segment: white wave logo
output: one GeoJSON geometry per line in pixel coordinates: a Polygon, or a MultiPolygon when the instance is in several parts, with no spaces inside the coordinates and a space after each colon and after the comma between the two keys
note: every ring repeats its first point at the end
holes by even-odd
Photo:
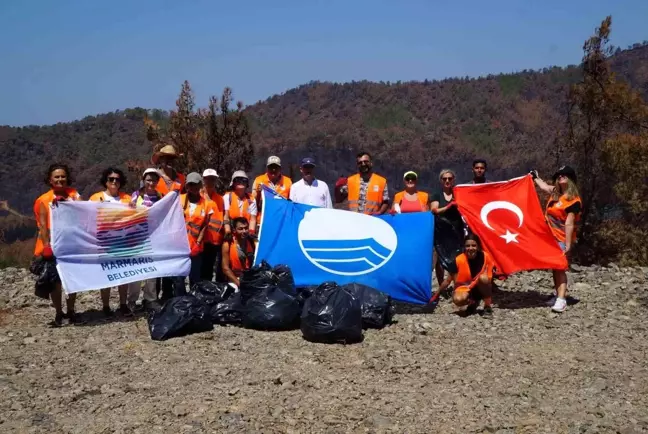
{"type": "Polygon", "coordinates": [[[301,249],[310,262],[322,270],[335,274],[349,276],[366,274],[377,270],[389,261],[393,255],[397,247],[398,240],[393,228],[383,220],[362,214],[329,209],[312,209],[306,213],[298,228],[298,238],[301,249]]]}

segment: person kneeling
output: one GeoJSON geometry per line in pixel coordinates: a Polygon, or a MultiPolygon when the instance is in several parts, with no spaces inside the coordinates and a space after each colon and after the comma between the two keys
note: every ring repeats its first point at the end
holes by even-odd
{"type": "Polygon", "coordinates": [[[253,265],[255,252],[254,237],[249,234],[249,227],[248,220],[244,217],[235,217],[232,222],[233,231],[231,239],[223,243],[222,248],[222,267],[223,273],[230,283],[236,285],[237,290],[240,285],[240,278],[244,272],[250,269],[253,265]]]}
{"type": "Polygon", "coordinates": [[[489,254],[483,251],[480,239],[477,235],[470,233],[464,240],[464,253],[458,255],[456,259],[457,273],[452,276],[454,283],[453,303],[459,307],[467,306],[465,311],[467,315],[474,314],[482,298],[484,302],[484,307],[483,316],[489,318],[492,316],[492,281],[494,264],[489,254]]]}

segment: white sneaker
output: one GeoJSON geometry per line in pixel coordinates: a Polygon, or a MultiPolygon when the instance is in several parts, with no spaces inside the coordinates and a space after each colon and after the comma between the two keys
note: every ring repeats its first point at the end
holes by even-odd
{"type": "Polygon", "coordinates": [[[560,313],[565,311],[567,306],[566,298],[562,298],[558,297],[555,302],[551,309],[552,309],[552,311],[560,313]]]}

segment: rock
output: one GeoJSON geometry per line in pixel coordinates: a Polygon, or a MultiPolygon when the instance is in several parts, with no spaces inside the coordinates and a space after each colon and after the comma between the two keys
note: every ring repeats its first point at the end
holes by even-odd
{"type": "Polygon", "coordinates": [[[178,405],[172,408],[172,414],[177,417],[183,417],[189,414],[189,409],[184,405],[178,405]]]}
{"type": "Polygon", "coordinates": [[[37,340],[35,337],[27,337],[23,339],[23,344],[27,345],[34,344],[38,341],[37,340]]]}
{"type": "Polygon", "coordinates": [[[377,414],[376,414],[369,417],[368,421],[371,426],[378,428],[385,428],[390,427],[393,423],[391,419],[387,417],[377,414]]]}

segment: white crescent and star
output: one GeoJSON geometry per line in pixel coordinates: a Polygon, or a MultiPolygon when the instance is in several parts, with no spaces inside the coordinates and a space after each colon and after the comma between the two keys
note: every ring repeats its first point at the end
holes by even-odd
{"type": "MultiPolygon", "coordinates": [[[[517,216],[519,221],[518,228],[522,227],[524,219],[524,215],[521,209],[516,205],[507,201],[494,201],[488,203],[482,207],[480,214],[481,219],[485,226],[492,230],[496,230],[489,224],[488,217],[491,212],[498,209],[504,209],[513,212],[517,216]]],[[[499,236],[505,240],[507,244],[512,242],[519,243],[517,239],[518,233],[512,233],[507,229],[505,234],[499,236]]]]}

